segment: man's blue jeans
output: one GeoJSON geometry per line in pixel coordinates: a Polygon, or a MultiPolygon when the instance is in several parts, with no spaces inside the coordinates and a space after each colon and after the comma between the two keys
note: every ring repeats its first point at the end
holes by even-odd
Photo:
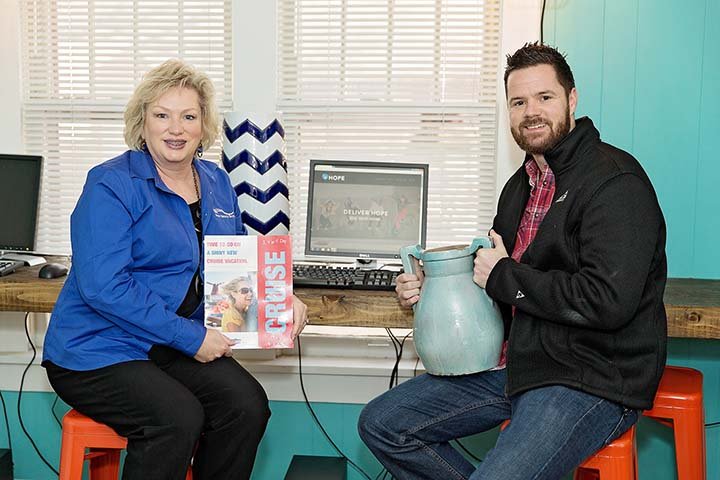
{"type": "Polygon", "coordinates": [[[360,436],[377,458],[396,479],[441,479],[502,480],[559,479],[596,451],[620,435],[637,421],[638,412],[602,398],[562,386],[540,387],[509,398],[505,394],[506,376],[505,369],[455,377],[442,377],[425,374],[401,384],[370,402],[362,412],[359,421],[360,436]],[[450,445],[449,441],[491,429],[507,419],[511,419],[510,426],[500,433],[496,445],[476,468],[450,445]]]}

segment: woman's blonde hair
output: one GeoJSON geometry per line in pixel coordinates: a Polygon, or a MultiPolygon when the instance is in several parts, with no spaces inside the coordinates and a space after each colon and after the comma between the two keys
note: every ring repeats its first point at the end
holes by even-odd
{"type": "Polygon", "coordinates": [[[190,88],[197,92],[201,111],[202,137],[199,145],[205,150],[211,147],[217,138],[219,127],[218,114],[215,102],[215,92],[213,84],[207,75],[181,60],[171,59],[149,71],[145,74],[141,83],[137,86],[126,107],[124,115],[125,126],[124,133],[125,142],[131,149],[142,150],[144,146],[143,130],[147,108],[161,96],[174,87],[190,88]]]}

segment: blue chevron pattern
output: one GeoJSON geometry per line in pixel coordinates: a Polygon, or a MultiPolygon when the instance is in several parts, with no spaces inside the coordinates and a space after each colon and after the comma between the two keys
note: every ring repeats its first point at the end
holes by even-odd
{"type": "Polygon", "coordinates": [[[289,199],[289,191],[287,186],[281,182],[279,180],[269,188],[263,191],[247,182],[243,182],[240,184],[233,187],[238,197],[244,194],[247,194],[263,204],[273,199],[277,195],[282,195],[289,199]]]}
{"type": "Polygon", "coordinates": [[[266,222],[262,222],[247,212],[243,211],[241,215],[244,224],[263,235],[267,234],[280,224],[282,224],[289,230],[290,221],[288,217],[284,212],[280,211],[266,222]]]}
{"type": "Polygon", "coordinates": [[[224,167],[227,172],[230,172],[245,162],[260,174],[265,174],[268,170],[278,164],[280,164],[287,173],[287,166],[285,158],[281,152],[276,150],[274,153],[264,160],[261,160],[252,153],[247,150],[244,150],[231,159],[227,157],[226,153],[222,151],[222,162],[224,167]]]}
{"type": "Polygon", "coordinates": [[[226,137],[231,143],[236,141],[241,136],[246,133],[250,133],[255,138],[262,143],[264,143],[276,133],[277,133],[284,139],[285,134],[284,129],[277,119],[270,123],[265,129],[261,129],[250,120],[245,120],[234,128],[230,128],[226,120],[223,121],[223,129],[226,137]]]}

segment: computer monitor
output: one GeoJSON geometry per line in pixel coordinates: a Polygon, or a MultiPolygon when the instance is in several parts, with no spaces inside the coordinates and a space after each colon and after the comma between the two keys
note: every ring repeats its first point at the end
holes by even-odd
{"type": "Polygon", "coordinates": [[[0,252],[31,252],[35,250],[40,184],[43,160],[41,156],[0,154],[0,211],[0,252]]]}
{"type": "Polygon", "coordinates": [[[419,244],[424,246],[426,233],[428,177],[428,164],[422,164],[345,161],[311,160],[310,167],[305,254],[309,257],[349,257],[378,260],[399,258],[399,249],[404,246],[419,244]]]}

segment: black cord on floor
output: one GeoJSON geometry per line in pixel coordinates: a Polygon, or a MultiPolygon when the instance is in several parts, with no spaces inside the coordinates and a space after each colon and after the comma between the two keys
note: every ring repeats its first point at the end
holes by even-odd
{"type": "Polygon", "coordinates": [[[540,43],[543,44],[544,42],[544,20],[546,5],[546,0],[543,0],[542,5],[541,11],[540,26],[540,43]]]}
{"type": "Polygon", "coordinates": [[[399,381],[399,364],[401,360],[403,352],[404,344],[408,337],[412,335],[412,330],[407,334],[403,337],[402,341],[397,338],[390,328],[385,328],[385,329],[393,344],[395,350],[396,358],[393,368],[391,372],[390,380],[388,390],[398,385],[399,381]]]}
{"type": "Polygon", "coordinates": [[[297,342],[298,355],[299,375],[301,389],[305,403],[313,419],[325,437],[339,455],[343,458],[357,471],[368,480],[372,480],[367,473],[341,451],[324,428],[311,405],[305,390],[302,369],[302,357],[300,336],[298,336],[295,341],[297,342]]]}
{"type": "Polygon", "coordinates": [[[5,400],[3,396],[1,390],[0,392],[0,401],[2,402],[2,406],[6,427],[6,428],[8,447],[9,450],[12,450],[12,444],[11,439],[9,422],[7,412],[5,400]]]}
{"type": "Polygon", "coordinates": [[[51,465],[42,454],[35,442],[25,427],[21,413],[21,402],[22,392],[26,375],[33,363],[37,355],[37,351],[32,341],[29,331],[28,323],[29,315],[28,311],[25,316],[25,320],[24,324],[26,337],[33,351],[32,358],[23,371],[19,388],[17,402],[17,412],[19,423],[24,433],[40,458],[56,475],[59,475],[58,470],[51,465]]]}
{"type": "Polygon", "coordinates": [[[705,424],[705,427],[714,427],[720,425],[720,421],[716,422],[714,422],[705,424]]]}
{"type": "Polygon", "coordinates": [[[62,428],[62,423],[55,411],[55,407],[59,399],[59,397],[56,393],[53,403],[51,407],[51,412],[56,421],[58,425],[62,428]]]}

